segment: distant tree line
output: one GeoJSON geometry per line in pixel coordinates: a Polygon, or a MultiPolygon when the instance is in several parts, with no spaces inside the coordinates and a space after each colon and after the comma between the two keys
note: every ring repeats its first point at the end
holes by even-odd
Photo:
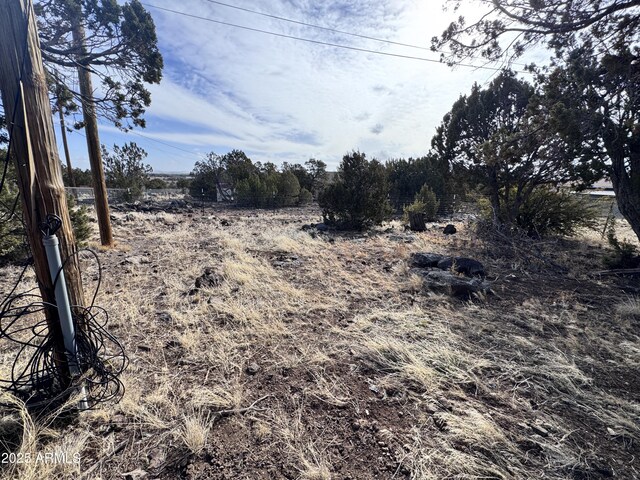
{"type": "Polygon", "coordinates": [[[285,163],[279,168],[271,162],[254,162],[243,152],[238,149],[223,155],[218,155],[213,152],[209,153],[205,160],[196,163],[192,175],[192,179],[188,187],[191,195],[197,198],[204,197],[209,199],[225,201],[234,201],[237,205],[257,208],[286,207],[309,203],[323,188],[327,180],[326,163],[315,159],[309,159],[304,165],[285,163]]]}
{"type": "MultiPolygon", "coordinates": [[[[115,145],[110,149],[102,145],[102,157],[104,161],[104,167],[107,186],[111,188],[126,189],[127,191],[124,195],[125,199],[131,201],[140,198],[145,189],[166,189],[172,186],[162,178],[155,178],[151,176],[153,171],[151,166],[143,162],[148,153],[134,142],[129,142],[121,146],[115,145]]],[[[92,186],[92,175],[89,169],[83,170],[79,168],[73,168],[73,178],[75,186],[88,187],[92,186]]],[[[68,170],[61,165],[64,184],[69,187],[71,182],[68,174],[68,170]]],[[[177,184],[175,188],[183,188],[177,184]]]]}

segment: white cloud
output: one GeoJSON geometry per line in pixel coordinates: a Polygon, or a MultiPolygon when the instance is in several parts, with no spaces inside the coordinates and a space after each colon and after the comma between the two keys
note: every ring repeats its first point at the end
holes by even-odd
{"type": "MultiPolygon", "coordinates": [[[[482,83],[491,75],[491,71],[460,68],[453,70],[444,65],[345,50],[252,32],[186,17],[151,8],[166,66],[162,85],[151,87],[152,104],[147,113],[148,127],[144,135],[194,152],[192,159],[187,152],[179,152],[181,169],[189,170],[200,154],[212,150],[223,153],[233,148],[243,149],[256,161],[303,162],[312,157],[323,159],[334,169],[344,153],[356,148],[378,158],[425,155],[436,126],[458,96],[468,91],[474,81],[482,83]]],[[[243,7],[360,34],[428,47],[430,38],[442,32],[452,17],[431,2],[406,1],[356,0],[318,2],[310,0],[276,0],[266,3],[255,0],[241,2],[243,7]]],[[[158,5],[192,14],[295,36],[391,53],[437,59],[437,54],[424,50],[406,48],[287,23],[215,5],[202,0],[173,1],[157,0],[158,5]]],[[[122,136],[108,128],[109,137],[120,143],[134,140],[150,151],[149,159],[156,170],[176,170],[168,148],[138,137],[122,136]]]]}

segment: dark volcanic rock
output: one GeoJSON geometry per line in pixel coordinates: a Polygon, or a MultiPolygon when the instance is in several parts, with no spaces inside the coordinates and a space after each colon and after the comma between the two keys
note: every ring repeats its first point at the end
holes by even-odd
{"type": "Polygon", "coordinates": [[[306,231],[314,230],[314,229],[320,232],[325,232],[329,230],[329,229],[328,225],[321,223],[316,224],[312,223],[310,224],[306,224],[301,227],[301,230],[306,231]]]}
{"type": "Polygon", "coordinates": [[[437,268],[444,270],[450,270],[453,268],[455,272],[463,274],[470,277],[478,277],[485,278],[485,271],[483,265],[478,261],[470,258],[462,257],[447,257],[441,259],[437,264],[437,268]]]}
{"type": "Polygon", "coordinates": [[[418,252],[410,254],[410,266],[418,268],[433,268],[438,266],[438,262],[440,262],[444,257],[443,255],[432,253],[426,253],[418,252]]]}
{"type": "Polygon", "coordinates": [[[490,288],[490,284],[482,279],[476,278],[468,278],[457,275],[449,271],[432,270],[419,272],[424,279],[425,286],[433,290],[440,291],[447,291],[454,295],[469,296],[474,293],[481,292],[487,292],[490,288]]]}
{"type": "Polygon", "coordinates": [[[222,282],[222,277],[216,272],[214,268],[208,267],[201,276],[196,279],[195,284],[196,289],[218,287],[222,282]]]}
{"type": "Polygon", "coordinates": [[[447,235],[455,234],[457,231],[456,227],[452,224],[447,224],[443,230],[443,233],[447,235]]]}

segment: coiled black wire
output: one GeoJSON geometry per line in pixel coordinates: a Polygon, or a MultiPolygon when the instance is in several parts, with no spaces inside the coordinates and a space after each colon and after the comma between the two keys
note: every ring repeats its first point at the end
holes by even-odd
{"type": "MultiPolygon", "coordinates": [[[[78,256],[81,251],[91,252],[98,265],[98,281],[90,306],[72,306],[77,348],[77,359],[81,375],[70,383],[66,379],[68,372],[62,371],[55,360],[56,349],[46,318],[34,321],[34,317],[44,317],[47,309],[57,307],[42,301],[35,288],[22,293],[16,292],[32,262],[31,258],[22,270],[8,295],[0,302],[0,345],[11,343],[18,347],[12,366],[10,380],[0,379],[0,388],[10,392],[24,400],[28,406],[36,408],[57,408],[65,403],[81,384],[85,387],[89,408],[94,408],[105,401],[118,400],[124,393],[124,387],[119,377],[129,363],[121,343],[107,331],[108,315],[104,309],[94,305],[101,282],[102,271],[98,256],[92,250],[84,249],[73,254],[78,256]]],[[[7,179],[13,136],[13,131],[20,101],[20,92],[16,92],[12,117],[7,119],[9,130],[9,141],[0,176],[0,192],[4,187],[7,179]]],[[[15,199],[7,214],[0,217],[0,222],[6,222],[12,219],[16,213],[20,195],[16,195],[15,199]]],[[[28,34],[25,34],[19,81],[23,78],[27,52],[28,34]]],[[[54,282],[54,288],[65,265],[71,257],[66,259],[54,282]]],[[[27,9],[26,25],[29,24],[32,9],[27,9]]],[[[26,249],[30,251],[28,242],[24,241],[26,249]]],[[[8,232],[11,236],[17,232],[8,232]]]]}
{"type": "MultiPolygon", "coordinates": [[[[120,342],[107,330],[108,314],[106,310],[94,304],[102,281],[102,268],[97,254],[89,249],[81,249],[74,256],[87,252],[95,259],[98,269],[97,283],[89,306],[72,306],[77,348],[77,361],[81,374],[70,383],[66,380],[68,372],[62,371],[55,360],[55,344],[45,318],[34,322],[34,316],[43,316],[47,308],[56,306],[42,302],[35,288],[22,293],[15,293],[30,266],[26,265],[20,273],[11,291],[0,304],[0,342],[10,342],[19,347],[11,368],[11,379],[0,379],[0,387],[23,400],[27,406],[37,409],[55,409],[64,403],[84,385],[89,408],[94,408],[105,402],[119,400],[124,393],[124,387],[119,377],[127,367],[128,359],[120,342]]],[[[57,274],[53,285],[59,280],[62,270],[72,257],[68,257],[57,274]]]]}

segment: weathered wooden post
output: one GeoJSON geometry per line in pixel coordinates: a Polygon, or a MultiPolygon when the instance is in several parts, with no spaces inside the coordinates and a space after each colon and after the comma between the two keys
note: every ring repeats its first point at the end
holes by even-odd
{"type": "Polygon", "coordinates": [[[0,89],[18,175],[18,181],[28,239],[33,258],[35,272],[43,301],[47,304],[46,313],[47,322],[54,345],[54,358],[63,376],[62,380],[69,381],[69,371],[56,303],[52,279],[50,274],[40,226],[48,214],[54,214],[60,217],[62,224],[57,234],[62,258],[66,260],[65,271],[71,305],[85,305],[76,251],[76,245],[69,215],[56,143],[44,69],[41,56],[33,5],[30,0],[0,0],[0,89]]]}

